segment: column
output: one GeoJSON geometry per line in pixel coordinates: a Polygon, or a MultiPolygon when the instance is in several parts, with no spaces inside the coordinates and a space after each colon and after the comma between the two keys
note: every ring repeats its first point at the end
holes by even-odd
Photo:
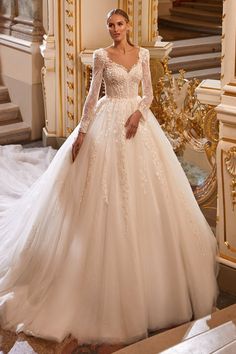
{"type": "Polygon", "coordinates": [[[43,78],[46,121],[43,135],[45,144],[50,144],[59,138],[65,138],[71,133],[78,123],[80,119],[87,85],[87,72],[86,64],[81,62],[81,55],[85,53],[86,60],[91,61],[93,50],[102,47],[108,46],[111,42],[106,26],[106,14],[113,8],[121,8],[128,12],[133,29],[131,36],[131,40],[136,44],[142,45],[146,43],[150,44],[151,57],[159,61],[171,51],[171,44],[164,44],[160,48],[154,46],[157,36],[157,22],[158,0],[152,0],[145,1],[139,0],[105,0],[101,2],[95,2],[92,0],[47,0],[47,10],[48,16],[47,31],[41,51],[44,58],[43,78]]]}
{"type": "MultiPolygon", "coordinates": [[[[222,92],[221,103],[217,108],[218,119],[220,124],[219,141],[217,152],[217,162],[218,194],[218,214],[217,235],[219,244],[220,262],[226,266],[222,269],[225,273],[231,268],[236,268],[236,50],[235,46],[236,40],[236,23],[235,18],[236,8],[236,4],[235,0],[224,0],[223,11],[223,24],[222,47],[222,71],[221,80],[222,92]]],[[[233,283],[226,285],[226,277],[220,277],[221,281],[226,291],[233,290],[236,294],[236,287],[233,283]],[[234,287],[227,290],[227,286],[234,287]]]]}

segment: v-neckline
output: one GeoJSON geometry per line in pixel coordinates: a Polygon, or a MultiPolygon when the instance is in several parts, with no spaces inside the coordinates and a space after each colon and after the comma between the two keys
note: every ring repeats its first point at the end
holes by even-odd
{"type": "Polygon", "coordinates": [[[139,46],[138,54],[138,58],[136,62],[129,68],[128,68],[122,64],[119,63],[110,58],[107,50],[104,47],[103,50],[105,51],[107,59],[112,63],[122,68],[129,74],[132,70],[135,67],[139,64],[140,58],[140,52],[141,48],[139,46]]]}

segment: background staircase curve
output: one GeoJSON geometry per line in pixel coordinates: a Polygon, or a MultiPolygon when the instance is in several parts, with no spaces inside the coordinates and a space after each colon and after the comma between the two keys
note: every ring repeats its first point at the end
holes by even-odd
{"type": "Polygon", "coordinates": [[[20,111],[18,106],[10,101],[9,93],[7,87],[0,85],[0,145],[11,144],[26,142],[30,141],[31,130],[30,126],[23,122],[21,116],[20,111]]]}
{"type": "Polygon", "coordinates": [[[178,76],[179,69],[183,69],[186,71],[185,78],[190,80],[191,79],[196,78],[200,80],[208,79],[212,79],[219,80],[221,73],[221,36],[214,36],[202,37],[198,38],[173,41],[173,48],[170,54],[169,64],[169,68],[172,72],[174,76],[178,76]]]}
{"type": "Polygon", "coordinates": [[[169,67],[175,77],[180,69],[186,70],[185,78],[189,79],[196,78],[200,80],[207,79],[214,79],[219,80],[221,73],[221,42],[222,22],[223,0],[176,0],[172,9],[170,9],[170,15],[159,16],[159,32],[164,41],[169,41],[173,42],[173,49],[170,54],[169,67]]]}
{"type": "Polygon", "coordinates": [[[208,34],[216,35],[220,35],[222,32],[222,20],[223,0],[197,0],[185,1],[179,0],[174,3],[169,15],[164,15],[159,17],[159,24],[160,30],[164,27],[184,30],[194,32],[201,34],[210,35],[208,34]]]}

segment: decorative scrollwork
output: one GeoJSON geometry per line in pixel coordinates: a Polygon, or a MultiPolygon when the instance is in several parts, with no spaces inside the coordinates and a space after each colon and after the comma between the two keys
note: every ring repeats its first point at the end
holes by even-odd
{"type": "Polygon", "coordinates": [[[236,147],[234,146],[233,146],[226,152],[225,163],[227,172],[229,173],[232,178],[231,185],[231,190],[232,206],[233,211],[236,204],[236,147]]]}
{"type": "Polygon", "coordinates": [[[73,121],[74,119],[74,114],[68,111],[67,110],[67,115],[69,119],[73,121]]]}
{"type": "Polygon", "coordinates": [[[74,30],[73,25],[66,24],[66,29],[67,27],[68,32],[73,32],[74,30]]]}
{"type": "Polygon", "coordinates": [[[68,68],[70,67],[66,66],[67,73],[70,75],[73,75],[74,73],[74,69],[72,68],[68,68]]]}
{"type": "Polygon", "coordinates": [[[74,83],[69,81],[67,81],[67,85],[69,89],[74,90],[74,83]]]}
{"type": "Polygon", "coordinates": [[[72,46],[73,48],[74,44],[73,40],[72,40],[68,38],[66,38],[66,44],[67,42],[68,46],[72,46]]]}
{"type": "Polygon", "coordinates": [[[151,66],[154,96],[154,101],[151,108],[158,120],[167,137],[171,143],[173,148],[178,155],[182,155],[188,143],[195,151],[205,153],[212,169],[210,174],[202,184],[194,189],[195,196],[199,203],[202,204],[216,193],[216,150],[219,138],[218,127],[218,123],[214,107],[202,104],[197,98],[196,89],[199,84],[198,79],[186,80],[184,76],[186,71],[180,69],[178,77],[174,77],[168,66],[168,58],[165,58],[162,64],[163,75],[157,79],[157,75],[152,65],[151,66]]]}
{"type": "Polygon", "coordinates": [[[67,51],[66,55],[69,60],[73,61],[74,60],[74,56],[73,53],[68,53],[67,51]]]}
{"type": "Polygon", "coordinates": [[[73,97],[69,96],[67,96],[67,102],[72,105],[74,104],[74,100],[73,97]]]}
{"type": "Polygon", "coordinates": [[[66,12],[67,16],[69,17],[73,17],[74,16],[73,12],[67,9],[66,12]]]}

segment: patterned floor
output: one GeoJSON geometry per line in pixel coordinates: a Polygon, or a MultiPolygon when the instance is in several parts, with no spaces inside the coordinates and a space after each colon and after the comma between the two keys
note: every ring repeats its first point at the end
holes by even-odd
{"type": "Polygon", "coordinates": [[[120,345],[81,345],[78,344],[77,340],[71,338],[67,338],[61,343],[57,343],[36,338],[28,336],[21,334],[17,335],[14,333],[0,329],[0,354],[33,354],[35,353],[40,354],[110,354],[124,347],[120,345]],[[22,346],[21,342],[27,342],[28,351],[25,348],[24,353],[22,353],[22,346]]]}

